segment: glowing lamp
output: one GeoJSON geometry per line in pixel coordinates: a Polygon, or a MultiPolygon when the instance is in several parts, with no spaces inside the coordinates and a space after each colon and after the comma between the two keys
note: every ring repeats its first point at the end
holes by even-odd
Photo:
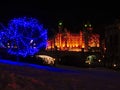
{"type": "Polygon", "coordinates": [[[85,24],[84,27],[87,27],[87,24],[85,24]]]}
{"type": "Polygon", "coordinates": [[[82,44],[82,48],[85,48],[84,44],[83,46],[82,44]]]}
{"type": "Polygon", "coordinates": [[[60,23],[57,25],[62,26],[62,22],[58,22],[60,23]]]}

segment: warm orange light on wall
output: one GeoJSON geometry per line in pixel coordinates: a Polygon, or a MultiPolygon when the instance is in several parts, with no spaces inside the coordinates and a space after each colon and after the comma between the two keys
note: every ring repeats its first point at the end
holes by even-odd
{"type": "MultiPolygon", "coordinates": [[[[55,47],[53,46],[56,46],[58,50],[62,50],[62,51],[66,50],[71,51],[77,51],[75,50],[80,51],[81,51],[82,48],[86,48],[85,45],[86,47],[85,42],[85,38],[83,32],[79,31],[81,32],[77,34],[74,34],[69,32],[63,33],[59,33],[57,34],[55,39],[48,40],[47,50],[48,49],[50,49],[50,47],[54,49],[55,47]],[[52,46],[53,47],[50,46],[51,44],[52,46]]],[[[89,37],[88,44],[89,47],[99,47],[99,35],[97,34],[91,34],[91,37],[89,37]]]]}

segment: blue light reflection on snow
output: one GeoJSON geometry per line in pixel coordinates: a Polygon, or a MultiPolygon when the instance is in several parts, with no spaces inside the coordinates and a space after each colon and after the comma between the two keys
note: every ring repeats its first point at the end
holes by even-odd
{"type": "Polygon", "coordinates": [[[68,73],[69,73],[73,75],[74,74],[87,75],[91,75],[95,77],[98,76],[104,78],[108,77],[107,78],[119,77],[120,75],[120,73],[115,74],[115,72],[113,71],[100,70],[98,69],[99,70],[95,69],[97,70],[92,69],[94,70],[90,69],[86,69],[74,70],[70,70],[63,68],[65,69],[55,67],[45,66],[33,64],[24,63],[20,62],[15,62],[8,60],[4,60],[0,59],[0,64],[3,64],[1,63],[6,64],[7,64],[19,66],[24,67],[32,67],[32,68],[44,70],[52,72],[68,73]]]}
{"type": "Polygon", "coordinates": [[[54,67],[49,66],[45,66],[33,64],[25,63],[21,62],[17,62],[8,60],[4,60],[0,59],[0,63],[13,65],[20,66],[28,67],[32,67],[37,69],[41,69],[49,71],[58,72],[65,72],[70,73],[75,71],[69,70],[67,70],[54,67]]]}

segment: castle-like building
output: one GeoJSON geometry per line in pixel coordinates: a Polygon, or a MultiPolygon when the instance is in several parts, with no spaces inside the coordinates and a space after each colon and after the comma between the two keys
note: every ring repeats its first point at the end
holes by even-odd
{"type": "Polygon", "coordinates": [[[96,51],[100,51],[99,50],[98,48],[100,47],[100,35],[92,32],[93,30],[93,28],[90,23],[84,24],[84,28],[82,30],[81,29],[79,33],[72,33],[65,28],[63,26],[61,21],[58,26],[58,28],[59,32],[51,39],[50,38],[47,42],[47,45],[46,50],[53,50],[68,51],[84,51],[86,52],[91,50],[92,52],[96,51]]]}

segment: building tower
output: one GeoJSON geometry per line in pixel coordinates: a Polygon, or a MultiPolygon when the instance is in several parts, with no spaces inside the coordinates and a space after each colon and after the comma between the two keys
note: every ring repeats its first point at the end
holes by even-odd
{"type": "Polygon", "coordinates": [[[88,51],[89,47],[89,40],[93,29],[92,25],[88,22],[84,24],[83,31],[83,36],[85,43],[85,50],[88,51]]]}
{"type": "Polygon", "coordinates": [[[61,50],[61,41],[62,37],[61,39],[62,35],[63,25],[63,21],[59,20],[61,21],[58,21],[58,31],[59,35],[58,33],[59,37],[59,48],[57,49],[61,50]]]}

